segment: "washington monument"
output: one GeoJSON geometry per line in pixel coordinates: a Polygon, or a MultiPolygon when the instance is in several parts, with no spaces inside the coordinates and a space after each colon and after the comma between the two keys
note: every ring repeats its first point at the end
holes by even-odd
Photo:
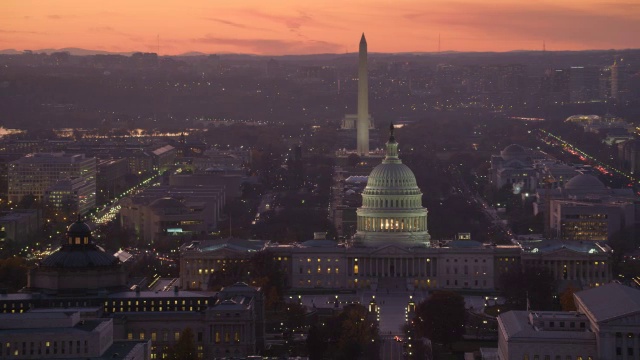
{"type": "Polygon", "coordinates": [[[359,46],[359,59],[358,82],[358,94],[357,117],[357,123],[356,127],[357,131],[357,153],[361,156],[369,156],[369,125],[368,92],[368,75],[367,52],[367,45],[364,33],[363,32],[359,46]]]}

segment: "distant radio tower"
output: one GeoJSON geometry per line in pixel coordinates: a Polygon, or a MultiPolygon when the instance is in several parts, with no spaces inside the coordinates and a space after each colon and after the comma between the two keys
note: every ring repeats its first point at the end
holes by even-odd
{"type": "Polygon", "coordinates": [[[441,49],[441,37],[439,32],[438,39],[438,53],[440,53],[441,49]]]}
{"type": "Polygon", "coordinates": [[[157,38],[157,55],[160,55],[160,37],[158,33],[157,38]]]}
{"type": "Polygon", "coordinates": [[[543,53],[544,52],[546,51],[546,47],[545,40],[543,40],[542,49],[543,53]]]}

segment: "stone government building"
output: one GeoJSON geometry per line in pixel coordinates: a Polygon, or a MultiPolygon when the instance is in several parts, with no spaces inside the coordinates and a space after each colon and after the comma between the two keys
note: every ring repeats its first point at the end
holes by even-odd
{"type": "Polygon", "coordinates": [[[392,126],[389,140],[386,144],[386,157],[371,172],[362,195],[362,207],[357,210],[357,230],[354,240],[344,243],[327,240],[321,232],[313,240],[289,245],[253,240],[240,240],[236,239],[196,241],[183,245],[180,252],[180,276],[183,289],[205,289],[211,276],[222,269],[227,261],[244,261],[257,251],[270,251],[286,272],[286,286],[294,289],[317,288],[330,289],[395,289],[410,290],[439,289],[492,291],[498,289],[500,274],[516,268],[548,268],[562,287],[570,283],[580,288],[598,286],[611,281],[610,249],[595,242],[548,240],[524,241],[511,245],[482,244],[471,239],[469,234],[459,234],[456,240],[432,242],[427,226],[427,210],[422,205],[422,195],[412,171],[398,158],[398,144],[395,139],[392,126]]]}
{"type": "MultiPolygon", "coordinates": [[[[28,286],[20,293],[8,294],[0,291],[0,342],[5,350],[4,354],[11,358],[73,358],[72,354],[82,354],[82,358],[101,359],[107,354],[103,334],[92,329],[80,332],[84,325],[67,319],[58,325],[29,324],[30,319],[41,317],[35,312],[69,314],[79,313],[81,318],[108,327],[109,342],[132,341],[147,344],[141,358],[162,359],[168,355],[168,349],[176,343],[185,329],[189,328],[193,331],[197,359],[244,357],[258,353],[264,348],[264,304],[261,290],[239,282],[218,292],[202,292],[180,291],[177,287],[172,291],[149,291],[131,290],[127,285],[127,273],[118,257],[109,254],[93,242],[91,229],[79,219],[68,227],[65,240],[61,247],[42,260],[28,273],[28,286]],[[72,330],[88,337],[83,347],[63,355],[69,336],[58,336],[62,331],[72,334],[72,330]],[[39,336],[15,336],[16,332],[30,332],[39,336]],[[6,325],[2,319],[9,319],[12,324],[6,325]],[[56,325],[56,330],[47,329],[56,325]],[[61,354],[55,353],[59,347],[61,354]]],[[[135,350],[126,348],[108,358],[119,359],[138,359],[129,355],[135,350]]]]}

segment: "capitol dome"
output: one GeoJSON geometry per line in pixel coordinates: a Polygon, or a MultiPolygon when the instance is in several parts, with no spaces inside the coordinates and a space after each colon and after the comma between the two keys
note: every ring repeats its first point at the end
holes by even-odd
{"type": "Polygon", "coordinates": [[[362,194],[362,207],[357,210],[358,217],[356,238],[358,243],[367,246],[381,246],[391,244],[399,244],[411,246],[417,246],[428,245],[430,237],[427,230],[427,209],[422,207],[422,193],[418,187],[414,174],[408,166],[404,165],[398,156],[398,146],[393,133],[393,124],[390,128],[390,138],[386,145],[386,155],[382,162],[372,170],[368,178],[367,185],[362,194]]]}

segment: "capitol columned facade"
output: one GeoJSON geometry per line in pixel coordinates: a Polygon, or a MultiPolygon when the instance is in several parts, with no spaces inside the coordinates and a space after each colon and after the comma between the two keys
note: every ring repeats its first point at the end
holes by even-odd
{"type": "Polygon", "coordinates": [[[410,168],[403,164],[398,155],[398,144],[394,136],[392,126],[389,140],[386,145],[386,157],[371,172],[362,195],[362,206],[357,211],[357,231],[353,240],[342,243],[326,239],[323,232],[313,239],[302,243],[284,244],[234,239],[194,241],[181,246],[180,265],[181,286],[185,289],[206,289],[209,279],[224,268],[226,262],[247,260],[257,251],[269,251],[285,272],[286,286],[294,290],[311,288],[332,289],[408,290],[429,289],[472,290],[493,291],[498,288],[501,275],[506,272],[534,268],[548,268],[559,282],[568,282],[577,287],[589,287],[598,286],[611,280],[610,253],[606,247],[594,242],[574,242],[555,240],[543,240],[506,245],[485,244],[472,240],[469,234],[461,233],[455,240],[432,242],[428,231],[427,210],[422,205],[422,193],[410,168]]]}

